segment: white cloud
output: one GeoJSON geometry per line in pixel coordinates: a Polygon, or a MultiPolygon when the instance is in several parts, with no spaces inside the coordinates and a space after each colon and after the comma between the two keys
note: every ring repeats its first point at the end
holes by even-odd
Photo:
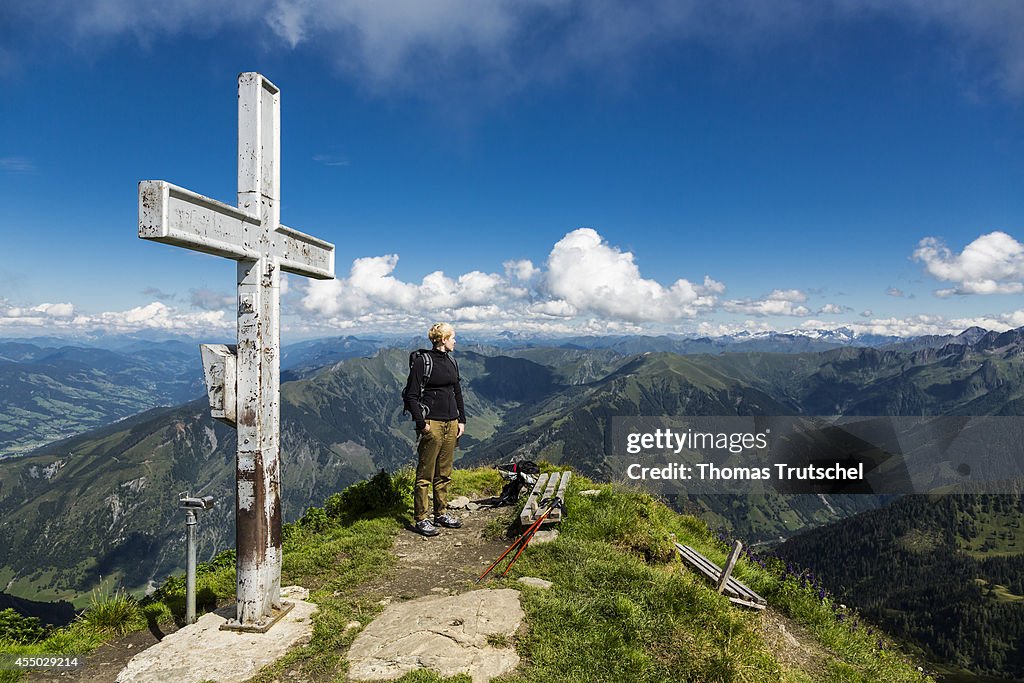
{"type": "Polygon", "coordinates": [[[767,300],[774,301],[778,301],[797,302],[801,303],[807,301],[807,295],[802,291],[794,289],[785,290],[775,289],[765,297],[767,300]]]}
{"type": "Polygon", "coordinates": [[[223,311],[183,312],[158,301],[124,311],[106,312],[91,314],[77,312],[71,303],[44,303],[29,307],[14,306],[0,299],[0,328],[12,330],[44,329],[49,332],[102,330],[108,332],[130,332],[142,330],[163,330],[189,333],[203,331],[221,331],[235,328],[234,318],[228,320],[223,311]]]}
{"type": "Polygon", "coordinates": [[[81,316],[75,321],[76,326],[97,327],[115,331],[133,331],[143,329],[185,332],[193,332],[203,330],[221,330],[234,329],[236,325],[234,318],[228,320],[223,311],[185,312],[169,307],[161,302],[154,302],[150,304],[119,312],[104,312],[94,316],[81,316]]]}
{"type": "Polygon", "coordinates": [[[537,303],[529,307],[529,312],[536,315],[565,318],[570,318],[575,317],[578,313],[578,309],[564,300],[558,299],[551,300],[537,303]]]}
{"type": "Polygon", "coordinates": [[[74,306],[70,303],[44,303],[29,307],[12,306],[5,300],[0,300],[0,324],[27,324],[31,325],[44,324],[70,318],[74,315],[74,306]]]}
{"type": "Polygon", "coordinates": [[[827,303],[819,309],[818,314],[834,315],[843,314],[853,310],[849,307],[844,305],[840,305],[832,303],[827,303]]]}
{"type": "Polygon", "coordinates": [[[580,311],[632,322],[675,320],[696,315],[698,310],[709,308],[716,303],[715,294],[721,291],[721,284],[707,278],[702,286],[681,278],[668,287],[642,276],[631,252],[624,252],[607,244],[594,229],[580,228],[569,233],[555,244],[547,260],[547,270],[544,277],[544,290],[555,298],[563,300],[580,311]]]}
{"type": "Polygon", "coordinates": [[[59,318],[68,318],[72,316],[74,312],[74,306],[70,303],[46,303],[35,306],[30,310],[40,313],[48,317],[59,318]]]}
{"type": "Polygon", "coordinates": [[[939,296],[978,294],[1015,294],[1024,292],[1024,246],[1008,234],[997,231],[980,236],[965,247],[961,253],[955,254],[938,238],[928,237],[921,240],[911,258],[922,263],[929,274],[942,281],[956,283],[955,287],[940,289],[935,292],[939,296]]]}
{"type": "Polygon", "coordinates": [[[919,315],[902,318],[894,318],[874,319],[866,323],[853,323],[848,326],[861,334],[873,334],[906,337],[925,335],[957,334],[972,326],[976,326],[1000,332],[1019,327],[1024,325],[1024,309],[996,315],[985,315],[974,317],[948,318],[938,315],[919,315]]]}
{"type": "Polygon", "coordinates": [[[904,296],[904,292],[901,290],[891,285],[885,292],[888,296],[900,298],[904,296]]]}
{"type": "Polygon", "coordinates": [[[353,263],[348,278],[325,281],[310,281],[301,305],[306,310],[330,317],[363,315],[375,311],[392,311],[401,313],[424,315],[433,312],[449,311],[525,298],[529,292],[524,288],[514,286],[499,275],[473,271],[452,279],[439,270],[425,276],[419,285],[402,281],[393,275],[399,259],[397,253],[383,256],[358,258],[353,263]]]}
{"type": "Polygon", "coordinates": [[[489,324],[494,328],[532,324],[544,329],[592,329],[600,318],[602,329],[633,329],[640,322],[669,323],[691,318],[700,311],[711,310],[724,286],[708,277],[699,286],[681,278],[669,287],[641,276],[632,254],[609,245],[593,229],[581,229],[570,232],[553,246],[543,271],[528,260],[505,261],[503,275],[475,270],[452,278],[440,270],[427,274],[420,283],[403,281],[394,275],[399,259],[397,254],[355,259],[347,279],[308,282],[301,304],[302,310],[320,316],[322,324],[345,325],[354,318],[378,328],[390,324],[413,325],[412,320],[450,318],[473,324],[489,324]]]}
{"type": "Polygon", "coordinates": [[[761,300],[749,299],[730,300],[723,303],[723,308],[727,311],[746,315],[765,316],[782,316],[805,317],[811,315],[811,310],[802,304],[807,300],[806,294],[800,290],[792,289],[785,290],[775,289],[761,300]]]}
{"type": "Polygon", "coordinates": [[[540,269],[536,268],[532,261],[523,259],[525,260],[511,260],[503,263],[506,277],[510,278],[514,278],[522,282],[527,282],[531,280],[540,273],[540,269]]]}

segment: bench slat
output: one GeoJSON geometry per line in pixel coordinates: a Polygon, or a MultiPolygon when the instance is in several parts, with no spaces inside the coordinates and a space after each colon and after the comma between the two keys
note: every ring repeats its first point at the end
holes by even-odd
{"type": "MultiPolygon", "coordinates": [[[[524,526],[528,526],[537,520],[539,514],[541,501],[553,498],[557,494],[564,503],[571,471],[560,471],[551,473],[540,474],[535,484],[520,515],[520,523],[524,526]]],[[[558,523],[562,518],[562,511],[556,508],[545,518],[543,525],[558,523]]]]}
{"type": "MultiPolygon", "coordinates": [[[[730,575],[725,588],[726,595],[732,602],[759,609],[763,609],[767,603],[765,599],[730,575]]],[[[675,547],[682,557],[716,584],[721,576],[722,570],[716,565],[690,546],[674,543],[675,547]]]]}

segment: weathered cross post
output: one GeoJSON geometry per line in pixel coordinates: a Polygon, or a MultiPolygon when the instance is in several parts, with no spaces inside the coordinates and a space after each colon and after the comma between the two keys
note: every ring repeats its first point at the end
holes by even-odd
{"type": "Polygon", "coordinates": [[[281,552],[280,449],[280,369],[279,288],[281,271],[321,279],[334,278],[334,245],[280,225],[280,90],[258,72],[241,73],[238,80],[238,178],[237,209],[162,181],[139,182],[139,237],[237,260],[237,355],[222,373],[235,410],[215,415],[237,428],[236,489],[237,613],[229,627],[249,631],[265,631],[282,613],[280,594],[281,552]]]}

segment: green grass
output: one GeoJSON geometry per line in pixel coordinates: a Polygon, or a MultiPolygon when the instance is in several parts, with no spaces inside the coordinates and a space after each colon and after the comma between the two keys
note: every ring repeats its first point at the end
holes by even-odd
{"type": "MultiPolygon", "coordinates": [[[[517,644],[524,661],[516,673],[497,679],[504,683],[517,683],[545,679],[566,681],[622,680],[627,681],[749,681],[810,680],[891,682],[925,680],[888,641],[858,622],[855,614],[844,612],[841,618],[828,599],[822,600],[810,586],[802,586],[799,577],[784,577],[779,567],[763,568],[744,558],[737,567],[736,576],[768,598],[772,605],[809,629],[823,647],[837,655],[825,672],[783,671],[759,634],[756,613],[736,608],[716,593],[705,579],[681,565],[674,551],[673,540],[690,545],[722,565],[728,548],[714,537],[701,520],[674,513],[648,495],[604,486],[597,497],[570,496],[570,510],[556,542],[530,549],[512,569],[508,581],[527,574],[554,582],[550,591],[523,590],[528,628],[517,644]]],[[[595,486],[580,476],[572,479],[571,492],[595,486]]]]}
{"type": "MultiPolygon", "coordinates": [[[[740,558],[735,575],[768,599],[772,607],[810,630],[827,660],[815,672],[783,668],[761,635],[758,613],[737,608],[715,592],[706,580],[680,563],[672,541],[691,545],[721,565],[728,549],[697,517],[676,514],[645,493],[596,484],[576,474],[571,481],[568,512],[555,542],[530,547],[505,579],[489,584],[520,589],[526,622],[513,638],[493,637],[494,647],[516,647],[522,661],[516,670],[497,679],[496,683],[620,681],[856,682],[895,683],[926,681],[889,639],[862,622],[854,612],[839,608],[798,575],[788,574],[775,562],[761,566],[750,557],[740,558]],[[550,591],[523,586],[514,580],[527,574],[554,582],[550,591]],[[599,496],[582,497],[579,490],[599,487],[599,496]]],[[[282,585],[297,584],[311,589],[310,600],[318,605],[311,641],[260,672],[251,683],[264,683],[298,677],[316,681],[346,681],[346,650],[364,626],[384,608],[363,587],[393,566],[392,543],[407,521],[411,500],[412,472],[406,469],[392,476],[379,475],[328,498],[323,508],[310,508],[299,522],[285,527],[282,585]]],[[[124,630],[183,619],[184,578],[174,577],[140,605],[121,592],[99,600],[76,623],[28,646],[0,641],[0,651],[20,653],[83,653],[124,630]]],[[[235,588],[233,551],[200,565],[197,579],[200,613],[232,599],[235,588]]],[[[451,488],[452,495],[494,495],[504,483],[493,469],[456,470],[451,488]]],[[[467,683],[468,676],[445,678],[420,670],[397,679],[406,683],[467,683]]],[[[490,538],[502,537],[517,514],[511,507],[485,529],[490,538]]],[[[18,679],[3,672],[0,683],[18,679]]]]}
{"type": "MultiPolygon", "coordinates": [[[[29,643],[23,643],[0,637],[0,652],[13,655],[79,655],[86,654],[113,637],[145,627],[146,617],[141,607],[131,596],[121,590],[112,594],[102,595],[98,592],[93,593],[89,607],[70,626],[50,631],[42,638],[29,643]]],[[[11,683],[22,680],[25,672],[0,670],[0,683],[11,683]]]]}
{"type": "Polygon", "coordinates": [[[102,597],[94,590],[89,607],[79,618],[87,630],[114,635],[120,635],[144,628],[146,624],[145,616],[136,599],[123,590],[117,590],[113,594],[102,597]]]}

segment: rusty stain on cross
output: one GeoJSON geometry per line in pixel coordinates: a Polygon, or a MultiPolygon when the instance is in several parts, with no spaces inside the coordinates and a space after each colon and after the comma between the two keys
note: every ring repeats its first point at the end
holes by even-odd
{"type": "Polygon", "coordinates": [[[259,73],[245,72],[238,77],[238,181],[237,208],[162,181],[139,182],[139,237],[233,259],[237,262],[237,346],[201,345],[212,415],[237,429],[236,484],[237,612],[229,628],[247,631],[266,631],[288,608],[280,599],[281,548],[280,451],[280,277],[281,271],[321,279],[334,279],[334,245],[280,224],[280,90],[259,73]]]}

